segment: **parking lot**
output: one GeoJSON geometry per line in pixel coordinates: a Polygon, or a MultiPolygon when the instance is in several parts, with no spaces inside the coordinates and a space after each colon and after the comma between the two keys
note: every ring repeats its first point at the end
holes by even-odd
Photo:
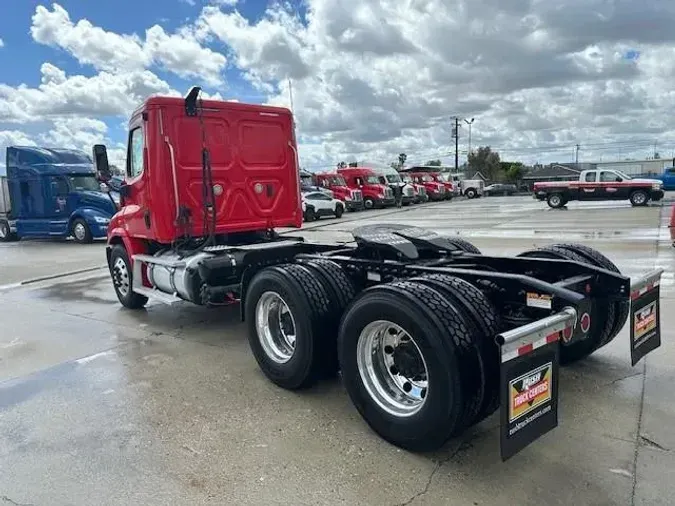
{"type": "Polygon", "coordinates": [[[485,253],[507,255],[552,242],[583,242],[610,257],[630,277],[657,267],[663,267],[661,313],[663,346],[631,369],[627,327],[613,342],[586,361],[561,370],[560,425],[504,464],[499,459],[498,415],[494,415],[440,452],[424,455],[408,453],[386,443],[367,427],[336,380],[301,394],[280,390],[264,378],[250,352],[237,306],[210,310],[185,303],[170,307],[152,302],[142,312],[125,311],[117,302],[105,269],[93,270],[105,263],[104,244],[87,245],[38,241],[0,245],[0,463],[0,505],[203,505],[549,505],[558,504],[635,505],[672,504],[675,487],[671,476],[675,463],[675,393],[675,253],[667,227],[670,199],[660,205],[633,209],[628,202],[570,203],[568,209],[553,210],[529,197],[491,197],[347,214],[340,219],[323,219],[306,225],[302,233],[310,241],[350,240],[349,230],[363,224],[385,222],[427,227],[443,234],[461,234],[485,253]],[[17,285],[24,281],[72,271],[80,274],[17,285]]]}

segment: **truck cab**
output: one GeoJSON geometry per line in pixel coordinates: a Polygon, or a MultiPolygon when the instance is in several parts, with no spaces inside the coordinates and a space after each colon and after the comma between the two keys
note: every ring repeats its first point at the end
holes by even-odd
{"type": "Polygon", "coordinates": [[[329,172],[320,173],[314,174],[313,179],[316,186],[328,189],[332,191],[335,198],[340,200],[344,203],[347,210],[352,211],[362,210],[364,208],[363,197],[361,190],[349,188],[343,176],[337,173],[329,172]]]}
{"type": "Polygon", "coordinates": [[[667,167],[661,175],[654,177],[663,182],[663,190],[668,191],[675,191],[675,167],[667,167]]]}
{"type": "Polygon", "coordinates": [[[400,174],[402,181],[412,186],[414,191],[414,198],[415,203],[421,203],[428,202],[429,198],[426,192],[426,188],[421,184],[416,183],[413,179],[408,173],[402,172],[400,174]]]}
{"type": "Polygon", "coordinates": [[[377,174],[371,169],[363,167],[349,167],[338,169],[338,174],[342,176],[350,189],[361,190],[363,197],[364,205],[366,209],[378,208],[391,206],[395,204],[395,199],[392,189],[386,185],[382,184],[377,174]]]}
{"type": "Polygon", "coordinates": [[[381,183],[390,187],[395,192],[400,190],[401,194],[401,201],[402,205],[407,206],[415,202],[416,202],[416,193],[413,185],[402,180],[401,176],[398,171],[390,167],[373,164],[369,166],[377,175],[381,183]]]}
{"type": "Polygon", "coordinates": [[[446,189],[445,184],[441,182],[437,182],[431,174],[427,172],[410,172],[409,175],[416,184],[423,185],[430,200],[435,201],[444,200],[446,197],[446,189]]]}
{"type": "Polygon", "coordinates": [[[450,175],[446,173],[436,172],[429,172],[428,174],[438,183],[444,184],[445,188],[445,199],[450,200],[455,196],[455,186],[450,175]]]}
{"type": "Polygon", "coordinates": [[[77,243],[88,243],[105,236],[110,219],[117,209],[113,200],[101,190],[101,186],[97,179],[92,160],[86,153],[75,150],[34,147],[10,146],[6,152],[7,178],[2,184],[4,188],[0,211],[0,239],[5,241],[24,238],[65,238],[72,236],[77,243]]]}

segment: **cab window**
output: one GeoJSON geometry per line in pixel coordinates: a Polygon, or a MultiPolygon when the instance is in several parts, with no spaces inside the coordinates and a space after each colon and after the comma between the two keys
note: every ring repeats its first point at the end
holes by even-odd
{"type": "Polygon", "coordinates": [[[600,182],[617,182],[620,178],[617,173],[604,171],[600,173],[600,182]]]}
{"type": "Polygon", "coordinates": [[[130,132],[129,148],[127,168],[127,174],[130,178],[134,178],[140,175],[143,171],[143,154],[144,142],[143,131],[141,127],[138,127],[130,132]]]}
{"type": "Polygon", "coordinates": [[[596,180],[596,173],[594,172],[590,172],[586,174],[585,178],[585,182],[595,182],[596,180]]]}

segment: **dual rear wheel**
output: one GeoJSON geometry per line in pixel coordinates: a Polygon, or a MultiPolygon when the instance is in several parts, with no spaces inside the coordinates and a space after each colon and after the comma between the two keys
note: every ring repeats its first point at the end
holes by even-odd
{"type": "Polygon", "coordinates": [[[496,311],[480,290],[460,279],[444,275],[429,275],[375,286],[359,291],[352,280],[339,265],[329,260],[308,260],[301,263],[269,267],[256,274],[248,285],[244,309],[248,326],[250,346],[261,369],[272,382],[286,389],[307,388],[321,378],[333,376],[339,371],[352,402],[369,425],[385,439],[400,447],[417,451],[437,449],[449,438],[493,413],[499,406],[498,348],[493,339],[498,324],[496,311]]]}

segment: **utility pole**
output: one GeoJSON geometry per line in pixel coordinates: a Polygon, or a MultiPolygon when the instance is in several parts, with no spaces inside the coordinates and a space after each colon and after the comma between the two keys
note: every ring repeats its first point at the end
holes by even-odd
{"type": "Polygon", "coordinates": [[[576,144],[575,149],[575,165],[578,165],[579,152],[580,146],[579,144],[576,144]]]}
{"type": "Polygon", "coordinates": [[[453,134],[455,141],[455,173],[459,172],[458,171],[459,165],[459,160],[458,143],[459,135],[458,131],[459,127],[459,119],[460,118],[456,117],[454,118],[455,124],[453,130],[453,134]]]}

